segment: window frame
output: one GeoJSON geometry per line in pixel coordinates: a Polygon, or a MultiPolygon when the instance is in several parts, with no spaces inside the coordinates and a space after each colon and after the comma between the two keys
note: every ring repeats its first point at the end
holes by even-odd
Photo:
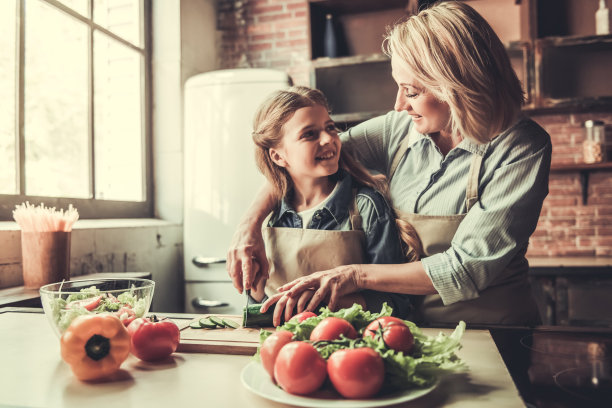
{"type": "Polygon", "coordinates": [[[88,106],[88,120],[90,192],[92,198],[50,197],[25,195],[25,164],[24,101],[25,41],[25,0],[17,0],[16,5],[17,30],[16,47],[16,92],[15,165],[17,194],[0,194],[0,221],[13,221],[12,212],[16,206],[28,201],[32,204],[44,203],[46,207],[67,208],[71,204],[78,210],[80,219],[125,218],[152,218],[154,213],[152,171],[152,110],[151,35],[151,0],[141,0],[143,44],[142,48],[135,45],[97,24],[93,20],[93,0],[89,0],[89,17],[85,17],[57,0],[39,0],[80,21],[88,26],[88,106]],[[94,120],[94,107],[93,48],[94,34],[96,30],[117,41],[142,55],[144,59],[142,80],[141,108],[143,109],[142,122],[143,154],[143,177],[144,201],[123,201],[95,199],[94,120]]]}

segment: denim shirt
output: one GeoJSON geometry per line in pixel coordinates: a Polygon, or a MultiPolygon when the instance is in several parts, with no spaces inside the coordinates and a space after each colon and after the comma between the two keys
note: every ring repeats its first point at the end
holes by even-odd
{"type": "MultiPolygon", "coordinates": [[[[387,202],[381,194],[371,188],[360,185],[354,182],[349,174],[342,170],[337,173],[338,184],[333,194],[327,201],[323,207],[315,212],[307,228],[323,230],[350,230],[350,209],[353,205],[353,189],[357,190],[355,197],[358,211],[362,218],[362,228],[365,234],[364,257],[364,263],[391,264],[396,264],[405,262],[401,244],[401,240],[395,222],[395,217],[387,202]]],[[[360,293],[365,297],[368,310],[379,312],[384,302],[393,308],[393,315],[406,318],[411,311],[410,299],[406,295],[365,290],[360,293]]],[[[285,198],[271,216],[268,227],[303,228],[302,219],[285,198]]]]}

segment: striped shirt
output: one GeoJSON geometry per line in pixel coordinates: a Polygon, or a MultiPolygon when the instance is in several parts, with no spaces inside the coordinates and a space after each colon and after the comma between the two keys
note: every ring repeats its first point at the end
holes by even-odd
{"type": "MultiPolygon", "coordinates": [[[[530,236],[535,230],[544,199],[548,193],[548,179],[552,149],[550,137],[539,125],[527,118],[522,118],[515,124],[488,144],[480,145],[464,139],[444,157],[429,135],[420,135],[401,160],[390,182],[390,191],[393,205],[402,211],[428,215],[453,215],[466,213],[465,203],[467,178],[473,154],[483,155],[483,161],[479,179],[479,200],[466,215],[453,238],[451,247],[446,251],[421,259],[425,270],[445,304],[478,297],[480,291],[487,287],[515,257],[524,257],[530,236]]],[[[345,147],[352,151],[356,158],[367,167],[388,176],[393,158],[403,138],[407,136],[412,119],[406,112],[391,111],[386,115],[369,120],[350,129],[341,136],[345,147]]],[[[529,264],[523,262],[526,275],[529,264]]]]}

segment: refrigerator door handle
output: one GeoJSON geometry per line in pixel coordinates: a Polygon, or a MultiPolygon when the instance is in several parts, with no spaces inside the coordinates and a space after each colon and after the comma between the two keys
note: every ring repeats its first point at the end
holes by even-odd
{"type": "Polygon", "coordinates": [[[192,259],[192,263],[196,266],[200,268],[205,268],[212,264],[216,264],[225,263],[227,259],[223,258],[208,257],[200,256],[196,256],[192,259]]]}
{"type": "Polygon", "coordinates": [[[199,297],[192,299],[192,306],[197,309],[216,308],[221,307],[225,307],[229,306],[229,303],[221,301],[215,300],[207,300],[200,297],[199,297]]]}

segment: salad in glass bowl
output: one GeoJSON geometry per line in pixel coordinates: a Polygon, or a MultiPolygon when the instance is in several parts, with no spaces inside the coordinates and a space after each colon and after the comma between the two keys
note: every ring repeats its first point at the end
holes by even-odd
{"type": "Polygon", "coordinates": [[[147,279],[124,278],[90,279],[59,282],[46,285],[40,288],[41,302],[45,313],[54,331],[59,338],[77,316],[91,314],[111,314],[117,316],[122,322],[126,326],[136,318],[145,316],[149,310],[153,296],[155,282],[147,279]]]}

